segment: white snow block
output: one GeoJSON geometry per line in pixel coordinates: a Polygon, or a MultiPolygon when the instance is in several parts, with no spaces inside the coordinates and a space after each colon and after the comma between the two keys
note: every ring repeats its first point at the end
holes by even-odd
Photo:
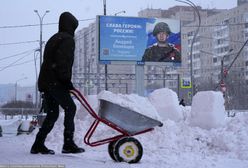
{"type": "Polygon", "coordinates": [[[183,119],[182,111],[179,105],[178,98],[177,94],[172,90],[167,88],[160,88],[162,89],[158,89],[152,92],[148,97],[150,101],[156,109],[158,113],[163,120],[165,120],[169,119],[175,121],[179,121],[183,119]]]}
{"type": "Polygon", "coordinates": [[[197,126],[201,128],[206,129],[216,128],[224,124],[225,118],[225,111],[223,94],[221,92],[209,91],[203,91],[201,92],[197,92],[197,93],[193,98],[193,100],[191,110],[191,114],[190,125],[195,126],[197,126]]]}

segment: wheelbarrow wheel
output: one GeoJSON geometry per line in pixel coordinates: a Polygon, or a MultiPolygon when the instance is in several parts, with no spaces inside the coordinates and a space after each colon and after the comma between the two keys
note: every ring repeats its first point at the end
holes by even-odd
{"type": "Polygon", "coordinates": [[[143,149],[141,143],[136,139],[132,137],[124,137],[117,141],[114,147],[114,155],[117,161],[122,162],[122,161],[130,163],[136,163],[140,161],[142,157],[143,153],[143,149]]]}
{"type": "Polygon", "coordinates": [[[114,147],[116,143],[116,141],[113,141],[109,143],[108,146],[108,152],[111,158],[115,161],[117,161],[114,155],[114,147]]]}

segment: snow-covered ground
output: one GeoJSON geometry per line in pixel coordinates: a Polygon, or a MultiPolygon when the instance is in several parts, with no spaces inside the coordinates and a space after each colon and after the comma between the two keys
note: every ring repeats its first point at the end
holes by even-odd
{"type": "MultiPolygon", "coordinates": [[[[141,135],[135,136],[141,143],[144,151],[143,156],[140,162],[135,164],[130,164],[122,162],[115,162],[108,156],[107,145],[103,145],[96,147],[91,147],[84,144],[82,140],[92,121],[92,118],[77,102],[78,110],[75,120],[76,126],[75,139],[76,143],[85,148],[87,152],[80,154],[61,154],[61,150],[63,143],[63,113],[61,112],[58,120],[53,130],[49,135],[46,141],[46,145],[50,148],[55,150],[56,155],[33,155],[29,153],[32,144],[38,129],[28,135],[24,135],[8,134],[12,131],[16,130],[18,126],[16,119],[10,120],[5,120],[0,115],[0,124],[3,128],[3,137],[0,137],[0,165],[13,165],[22,164],[45,165],[49,164],[56,165],[65,165],[66,168],[132,168],[230,168],[248,168],[248,113],[241,112],[237,113],[235,117],[229,117],[225,114],[222,95],[218,92],[200,92],[194,97],[192,107],[186,106],[187,107],[179,106],[177,97],[170,89],[160,89],[155,91],[146,98],[135,95],[121,95],[108,92],[102,92],[98,97],[102,99],[106,99],[130,109],[159,120],[164,123],[163,127],[155,127],[155,130],[141,135]]],[[[93,137],[99,139],[113,135],[114,131],[105,125],[99,125],[93,137]]],[[[98,108],[98,103],[97,96],[93,95],[86,98],[96,111],[98,108]]]]}

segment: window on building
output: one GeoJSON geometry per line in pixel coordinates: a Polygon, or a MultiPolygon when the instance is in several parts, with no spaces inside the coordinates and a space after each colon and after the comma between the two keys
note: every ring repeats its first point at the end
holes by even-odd
{"type": "Polygon", "coordinates": [[[194,33],[192,32],[194,31],[188,33],[188,37],[193,36],[194,33]]]}
{"type": "Polygon", "coordinates": [[[191,40],[188,40],[188,45],[190,45],[191,44],[191,40]]]}
{"type": "Polygon", "coordinates": [[[216,63],[217,62],[217,58],[215,56],[213,59],[213,63],[216,63]]]}
{"type": "Polygon", "coordinates": [[[245,28],[248,28],[248,23],[245,23],[245,28]]]}
{"type": "Polygon", "coordinates": [[[183,39],[187,39],[187,34],[182,34],[183,39]]]}
{"type": "Polygon", "coordinates": [[[229,20],[224,20],[223,24],[224,23],[225,24],[229,24],[229,20]]]}
{"type": "Polygon", "coordinates": [[[218,46],[220,43],[220,39],[218,39],[217,42],[218,46]]]}

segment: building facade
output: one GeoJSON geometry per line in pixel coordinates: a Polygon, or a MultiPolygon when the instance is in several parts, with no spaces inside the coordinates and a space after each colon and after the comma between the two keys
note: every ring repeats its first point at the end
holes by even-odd
{"type": "MultiPolygon", "coordinates": [[[[200,81],[204,80],[208,81],[211,79],[214,83],[218,83],[221,79],[221,69],[230,66],[230,73],[238,73],[237,80],[246,81],[247,79],[247,61],[248,57],[247,48],[245,46],[241,52],[240,50],[246,41],[248,37],[247,30],[248,25],[247,23],[248,15],[247,11],[248,7],[248,4],[244,4],[232,9],[224,11],[218,14],[203,18],[199,34],[197,36],[196,41],[193,47],[193,74],[196,81],[200,81]],[[223,68],[221,63],[223,60],[223,68]]],[[[191,40],[194,34],[195,28],[193,25],[197,25],[197,21],[185,26],[184,26],[182,31],[186,35],[183,39],[183,44],[186,44],[188,41],[188,46],[184,48],[183,52],[185,60],[184,69],[188,66],[187,61],[189,64],[189,53],[191,40]]]]}
{"type": "MultiPolygon", "coordinates": [[[[180,68],[145,66],[145,74],[153,75],[145,78],[145,82],[146,90],[152,90],[163,87],[168,87],[179,91],[179,79],[191,76],[191,55],[192,57],[192,65],[193,85],[194,93],[201,90],[217,90],[220,82],[223,78],[221,71],[230,68],[228,76],[232,79],[224,82],[231,84],[239,82],[240,89],[248,85],[248,47],[244,45],[248,37],[248,3],[241,0],[237,1],[238,6],[232,9],[227,10],[209,9],[204,9],[197,7],[201,16],[201,23],[200,30],[195,39],[193,47],[192,42],[198,23],[198,18],[194,11],[191,7],[183,6],[175,6],[166,10],[158,9],[145,9],[138,12],[138,17],[151,17],[181,19],[181,23],[182,65],[180,68]],[[165,76],[175,74],[179,75],[178,79],[170,80],[166,80],[165,76]]],[[[106,73],[105,65],[99,63],[97,49],[97,41],[96,24],[92,23],[90,26],[79,31],[76,35],[76,47],[75,62],[73,71],[74,75],[74,83],[81,85],[86,93],[98,93],[106,88],[106,84],[105,77],[106,73]]],[[[111,91],[125,93],[130,93],[135,92],[134,79],[135,65],[108,65],[108,79],[107,83],[111,91]],[[123,76],[118,76],[118,74],[123,74],[123,76]]],[[[183,97],[188,96],[184,93],[178,96],[183,97]]]]}

